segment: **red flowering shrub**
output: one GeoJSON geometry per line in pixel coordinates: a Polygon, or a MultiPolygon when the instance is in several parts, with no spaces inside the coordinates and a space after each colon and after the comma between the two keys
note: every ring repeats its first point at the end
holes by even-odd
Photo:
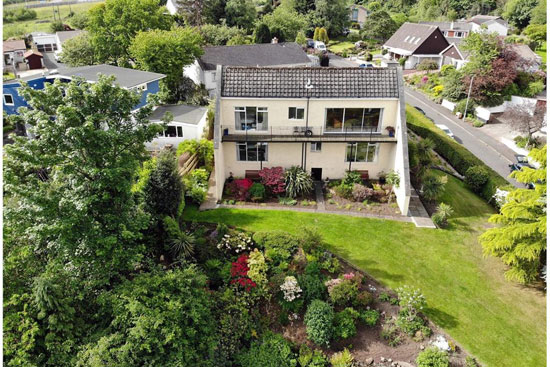
{"type": "Polygon", "coordinates": [[[248,293],[252,288],[256,287],[256,283],[249,278],[247,274],[249,270],[248,263],[248,255],[241,255],[237,260],[237,261],[232,263],[231,268],[231,275],[233,279],[231,280],[230,284],[237,284],[244,288],[248,293]]]}
{"type": "Polygon", "coordinates": [[[263,168],[259,173],[260,178],[263,185],[268,188],[269,192],[274,195],[281,194],[285,192],[285,188],[284,169],[281,167],[273,167],[271,168],[263,168]]]}
{"type": "Polygon", "coordinates": [[[235,199],[239,201],[246,201],[249,196],[249,190],[253,183],[251,179],[245,178],[243,179],[237,179],[227,185],[227,190],[230,195],[234,196],[235,199]]]}

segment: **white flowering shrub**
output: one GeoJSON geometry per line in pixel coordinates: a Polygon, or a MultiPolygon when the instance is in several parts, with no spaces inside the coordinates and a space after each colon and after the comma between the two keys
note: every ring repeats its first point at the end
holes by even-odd
{"type": "Polygon", "coordinates": [[[220,241],[217,246],[218,249],[236,253],[237,254],[250,251],[253,247],[253,242],[251,238],[247,235],[241,232],[236,232],[231,234],[225,234],[220,241]]]}
{"type": "Polygon", "coordinates": [[[297,279],[293,276],[287,276],[284,281],[280,288],[282,290],[285,301],[289,302],[293,301],[301,296],[302,289],[299,287],[297,279]]]}
{"type": "Polygon", "coordinates": [[[419,289],[415,289],[407,285],[402,287],[401,287],[396,290],[398,295],[399,300],[399,304],[403,309],[407,311],[408,315],[411,319],[415,317],[418,313],[426,307],[426,300],[424,296],[419,289]]]}
{"type": "Polygon", "coordinates": [[[497,188],[494,195],[493,194],[493,199],[494,199],[499,208],[503,206],[506,203],[507,197],[509,193],[508,191],[497,188]]]}

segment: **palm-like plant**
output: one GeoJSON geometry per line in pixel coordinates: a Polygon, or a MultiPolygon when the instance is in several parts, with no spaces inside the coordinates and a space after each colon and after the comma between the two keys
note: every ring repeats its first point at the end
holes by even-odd
{"type": "Polygon", "coordinates": [[[180,231],[176,238],[171,240],[172,250],[175,257],[182,257],[187,258],[192,256],[194,252],[194,247],[196,242],[196,238],[191,233],[180,231]]]}
{"type": "Polygon", "coordinates": [[[417,144],[418,164],[415,168],[416,174],[418,178],[424,176],[427,171],[433,163],[434,159],[433,152],[434,147],[435,149],[435,143],[430,138],[426,138],[420,140],[417,144]]]}
{"type": "Polygon", "coordinates": [[[285,180],[286,190],[287,196],[291,198],[295,198],[299,195],[309,193],[313,188],[313,181],[309,173],[308,173],[299,166],[293,166],[285,172],[285,180]]]}
{"type": "Polygon", "coordinates": [[[398,188],[400,184],[400,178],[398,172],[391,170],[386,176],[386,182],[391,185],[391,189],[388,202],[391,203],[392,195],[394,192],[394,188],[398,188]]]}
{"type": "Polygon", "coordinates": [[[443,193],[445,185],[447,181],[447,176],[437,176],[433,174],[427,174],[423,176],[422,183],[422,195],[426,200],[430,201],[434,201],[443,193]]]}
{"type": "Polygon", "coordinates": [[[454,214],[454,209],[449,205],[444,203],[440,203],[437,208],[437,212],[441,213],[442,216],[446,219],[450,217],[454,214]]]}

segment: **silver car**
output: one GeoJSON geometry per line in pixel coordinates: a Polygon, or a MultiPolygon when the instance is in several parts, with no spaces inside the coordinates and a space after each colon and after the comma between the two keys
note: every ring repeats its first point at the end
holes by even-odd
{"type": "Polygon", "coordinates": [[[436,124],[436,126],[444,132],[449,137],[454,139],[454,134],[452,132],[446,125],[442,124],[436,124]]]}

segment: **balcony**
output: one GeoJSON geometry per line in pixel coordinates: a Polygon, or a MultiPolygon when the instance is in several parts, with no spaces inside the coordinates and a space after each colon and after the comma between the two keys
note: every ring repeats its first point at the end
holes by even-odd
{"type": "Polygon", "coordinates": [[[265,142],[359,142],[386,143],[397,143],[396,137],[391,137],[387,134],[383,134],[359,128],[337,129],[328,129],[324,127],[314,126],[310,127],[300,126],[281,126],[269,127],[263,130],[250,129],[246,130],[235,129],[235,125],[221,125],[222,142],[254,142],[258,141],[265,142]]]}

